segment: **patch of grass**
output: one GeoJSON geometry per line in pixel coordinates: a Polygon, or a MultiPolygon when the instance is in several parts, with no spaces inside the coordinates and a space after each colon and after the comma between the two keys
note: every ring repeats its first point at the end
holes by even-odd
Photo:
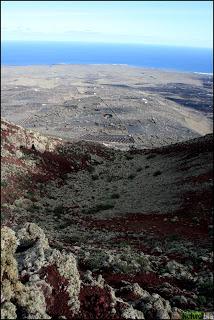
{"type": "Polygon", "coordinates": [[[154,172],[153,175],[153,176],[157,176],[162,174],[163,173],[159,170],[158,170],[154,172]]]}

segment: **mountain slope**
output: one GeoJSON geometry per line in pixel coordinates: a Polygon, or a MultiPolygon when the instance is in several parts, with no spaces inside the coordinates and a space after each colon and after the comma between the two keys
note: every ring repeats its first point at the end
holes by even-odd
{"type": "MultiPolygon", "coordinates": [[[[163,319],[175,317],[176,312],[181,314],[181,310],[212,310],[211,290],[212,286],[211,268],[212,256],[211,242],[213,225],[211,211],[213,207],[212,199],[213,157],[212,148],[213,138],[211,134],[185,142],[150,150],[132,150],[124,152],[107,148],[98,144],[82,142],[69,143],[59,139],[45,137],[38,133],[29,131],[2,120],[1,132],[2,136],[2,178],[1,182],[3,225],[11,227],[16,233],[26,222],[35,223],[45,231],[51,248],[64,249],[75,256],[80,280],[82,284],[77,300],[80,304],[79,317],[86,318],[92,317],[98,319],[105,313],[108,318],[127,318],[149,319],[159,318],[163,319]],[[94,285],[97,298],[90,302],[92,307],[87,309],[85,302],[91,294],[90,287],[94,285]],[[108,291],[109,286],[119,300],[114,307],[110,307],[111,301],[108,291]],[[96,299],[104,301],[99,303],[96,299]],[[156,298],[159,302],[155,304],[156,298]]],[[[46,313],[51,317],[56,316],[56,310],[50,306],[50,297],[46,297],[46,313]]],[[[71,316],[57,300],[62,311],[60,315],[71,316]]],[[[23,252],[30,250],[22,247],[23,252]]]]}

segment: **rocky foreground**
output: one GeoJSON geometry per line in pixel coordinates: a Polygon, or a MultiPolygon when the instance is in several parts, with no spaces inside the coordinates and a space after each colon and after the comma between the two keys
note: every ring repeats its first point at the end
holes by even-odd
{"type": "Polygon", "coordinates": [[[212,182],[213,178],[212,151],[213,136],[209,135],[182,143],[151,150],[132,150],[125,152],[106,148],[101,145],[83,142],[69,143],[62,140],[46,137],[2,120],[1,127],[2,144],[1,183],[2,204],[1,255],[1,319],[8,319],[160,319],[181,319],[183,311],[191,310],[206,311],[213,311],[212,293],[213,289],[213,261],[212,242],[213,234],[212,207],[212,182]]]}

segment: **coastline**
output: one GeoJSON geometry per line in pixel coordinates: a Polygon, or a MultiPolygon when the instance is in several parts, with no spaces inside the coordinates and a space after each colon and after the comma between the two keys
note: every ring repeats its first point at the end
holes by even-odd
{"type": "Polygon", "coordinates": [[[43,67],[62,66],[83,66],[87,67],[94,66],[101,66],[107,67],[118,66],[130,68],[135,68],[139,69],[156,71],[174,73],[191,74],[195,74],[209,76],[213,76],[213,73],[211,72],[190,71],[186,71],[177,69],[156,67],[141,66],[129,64],[120,64],[112,63],[114,64],[100,63],[65,63],[61,62],[63,63],[43,64],[29,64],[25,65],[19,64],[7,64],[1,63],[1,67],[28,67],[43,67]]]}
{"type": "Polygon", "coordinates": [[[166,46],[115,44],[81,43],[64,43],[50,42],[46,43],[36,42],[19,42],[2,43],[2,65],[9,65],[24,66],[29,65],[64,65],[68,64],[77,65],[95,65],[128,66],[138,68],[151,68],[176,72],[188,72],[213,73],[213,68],[212,60],[213,54],[212,49],[206,48],[194,48],[166,46]]]}

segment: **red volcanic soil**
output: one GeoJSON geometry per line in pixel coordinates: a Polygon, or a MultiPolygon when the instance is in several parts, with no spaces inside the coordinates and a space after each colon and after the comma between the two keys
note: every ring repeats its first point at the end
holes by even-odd
{"type": "MultiPolygon", "coordinates": [[[[121,232],[145,232],[149,234],[154,234],[154,237],[158,238],[162,238],[166,236],[173,235],[179,236],[182,238],[197,242],[204,243],[204,244],[210,241],[208,233],[208,225],[210,224],[211,216],[211,210],[213,205],[212,190],[208,189],[202,191],[185,193],[182,198],[183,202],[180,209],[172,213],[167,214],[155,213],[129,213],[119,217],[115,217],[108,219],[93,219],[88,223],[88,227],[92,227],[98,229],[103,229],[121,232]],[[171,219],[176,216],[178,217],[178,221],[173,222],[171,219]],[[194,221],[195,217],[199,219],[197,225],[194,221]]],[[[123,240],[127,240],[124,237],[123,240]]]]}
{"type": "Polygon", "coordinates": [[[78,319],[119,319],[118,316],[113,316],[112,317],[110,303],[111,305],[112,300],[109,292],[106,290],[102,288],[94,286],[82,286],[80,292],[79,298],[80,300],[80,304],[81,316],[78,317],[78,319]]]}
{"type": "Polygon", "coordinates": [[[44,289],[45,300],[46,298],[47,310],[48,314],[52,317],[64,316],[68,318],[72,317],[72,313],[68,305],[69,305],[69,295],[67,291],[66,291],[68,283],[68,280],[61,276],[58,271],[56,265],[52,265],[47,267],[43,267],[40,271],[40,277],[46,279],[46,282],[51,285],[52,289],[52,293],[47,294],[44,289]]]}

